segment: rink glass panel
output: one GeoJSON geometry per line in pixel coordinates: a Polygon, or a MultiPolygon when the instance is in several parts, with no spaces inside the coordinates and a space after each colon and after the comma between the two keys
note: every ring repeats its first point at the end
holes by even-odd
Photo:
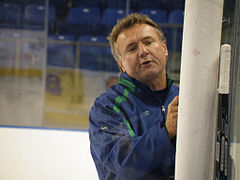
{"type": "Polygon", "coordinates": [[[163,30],[166,35],[169,53],[167,69],[168,75],[174,80],[176,85],[179,85],[181,51],[183,11],[180,14],[181,18],[173,19],[168,22],[168,16],[174,8],[183,10],[184,4],[183,0],[173,4],[159,0],[153,1],[156,3],[125,0],[102,1],[98,0],[81,1],[61,0],[38,0],[34,1],[26,0],[6,0],[1,2],[0,34],[0,125],[10,127],[27,127],[46,128],[69,129],[87,129],[90,109],[94,102],[95,98],[105,91],[112,85],[118,82],[119,71],[116,62],[113,58],[106,38],[112,27],[112,23],[116,23],[112,16],[104,16],[104,11],[109,8],[120,8],[117,16],[122,17],[130,13],[142,11],[143,7],[147,7],[154,10],[149,12],[153,17],[157,15],[156,7],[166,11],[166,17],[155,20],[163,30]],[[95,9],[87,8],[81,10],[86,13],[90,12],[95,15],[91,17],[85,14],[78,13],[70,17],[70,10],[80,6],[95,7],[95,9]],[[85,17],[94,18],[94,21],[86,21],[78,24],[76,20],[85,20],[85,17]]]}

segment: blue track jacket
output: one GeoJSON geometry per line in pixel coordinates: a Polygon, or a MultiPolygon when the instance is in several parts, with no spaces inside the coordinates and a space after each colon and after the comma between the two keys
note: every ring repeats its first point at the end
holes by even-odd
{"type": "Polygon", "coordinates": [[[102,180],[133,180],[137,179],[142,180],[154,180],[169,179],[169,177],[174,175],[175,157],[175,144],[170,142],[165,126],[168,104],[179,94],[179,89],[171,83],[168,84],[169,91],[164,102],[161,102],[152,90],[146,85],[130,77],[126,73],[122,73],[119,79],[119,83],[108,90],[96,99],[89,116],[89,129],[90,147],[92,156],[98,172],[99,178],[102,180]]]}

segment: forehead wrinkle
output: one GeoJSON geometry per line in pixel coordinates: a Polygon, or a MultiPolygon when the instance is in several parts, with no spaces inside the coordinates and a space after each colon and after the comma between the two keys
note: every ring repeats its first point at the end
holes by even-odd
{"type": "Polygon", "coordinates": [[[141,42],[150,38],[153,38],[151,33],[149,32],[152,32],[153,29],[155,34],[156,32],[156,36],[157,34],[156,30],[152,27],[148,25],[144,24],[137,24],[132,27],[128,29],[123,30],[119,35],[117,38],[116,42],[118,42],[116,47],[118,47],[118,51],[121,55],[121,50],[125,51],[126,48],[136,43],[141,42]],[[139,27],[143,26],[145,27],[141,29],[139,29],[135,27],[139,27]],[[122,47],[123,48],[119,49],[121,45],[122,47]],[[119,41],[121,38],[121,44],[119,41]],[[128,42],[125,41],[128,39],[128,42]]]}

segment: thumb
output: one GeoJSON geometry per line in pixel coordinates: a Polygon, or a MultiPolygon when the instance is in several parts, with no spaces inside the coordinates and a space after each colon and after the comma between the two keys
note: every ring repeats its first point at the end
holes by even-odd
{"type": "Polygon", "coordinates": [[[171,105],[178,106],[179,100],[179,96],[177,96],[172,100],[171,105]]]}

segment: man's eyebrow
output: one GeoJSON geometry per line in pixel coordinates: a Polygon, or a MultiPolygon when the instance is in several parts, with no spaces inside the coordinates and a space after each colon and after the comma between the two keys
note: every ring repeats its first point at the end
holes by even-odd
{"type": "Polygon", "coordinates": [[[147,36],[145,37],[144,37],[140,40],[146,40],[153,39],[153,37],[151,36],[147,36]]]}

